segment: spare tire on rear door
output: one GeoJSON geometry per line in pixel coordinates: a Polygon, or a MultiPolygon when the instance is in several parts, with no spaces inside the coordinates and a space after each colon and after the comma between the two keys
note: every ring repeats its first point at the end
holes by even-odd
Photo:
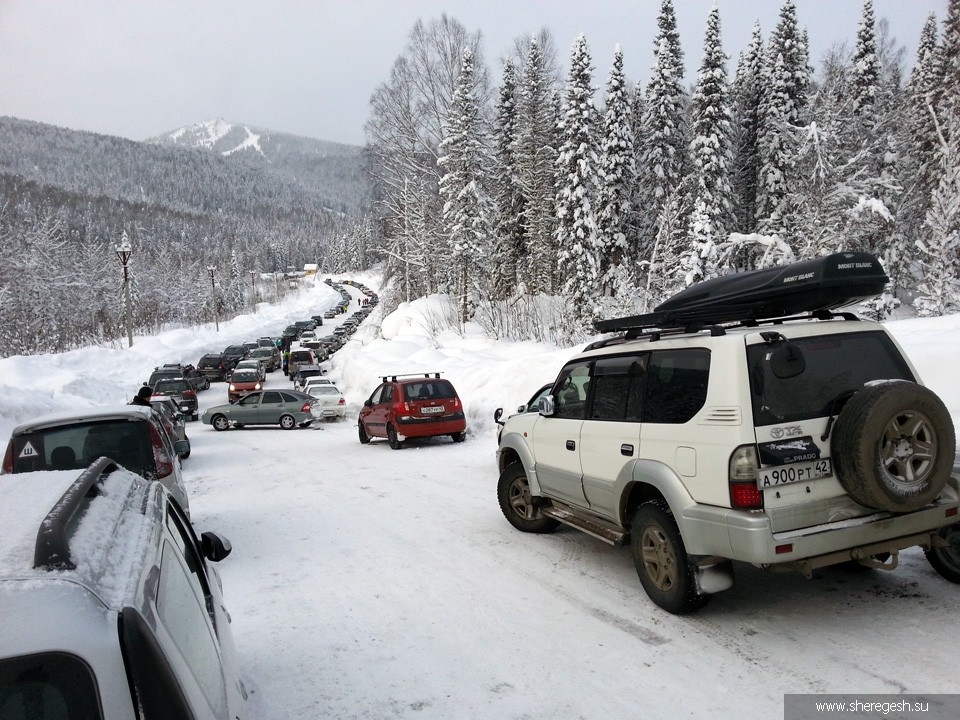
{"type": "Polygon", "coordinates": [[[908,381],[889,381],[865,386],[852,396],[839,415],[833,434],[831,449],[833,464],[840,482],[851,497],[862,505],[892,512],[910,512],[923,507],[938,496],[948,480],[954,459],[956,444],[954,429],[950,415],[942,401],[926,387],[908,381]]]}

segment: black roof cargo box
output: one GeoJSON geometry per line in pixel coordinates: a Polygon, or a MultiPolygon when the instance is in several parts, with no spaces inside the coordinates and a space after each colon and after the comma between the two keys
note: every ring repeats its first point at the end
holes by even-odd
{"type": "Polygon", "coordinates": [[[600,333],[640,328],[676,328],[691,325],[707,325],[739,321],[768,319],[835,309],[879,295],[888,280],[879,261],[872,254],[859,252],[833,254],[773,268],[727,275],[695,284],[676,294],[656,307],[652,313],[624,318],[599,321],[594,325],[600,333]]]}

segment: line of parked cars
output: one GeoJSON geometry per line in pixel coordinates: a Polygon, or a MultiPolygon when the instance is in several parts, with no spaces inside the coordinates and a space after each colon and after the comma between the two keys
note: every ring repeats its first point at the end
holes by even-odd
{"type": "Polygon", "coordinates": [[[317,332],[325,320],[346,312],[352,299],[342,285],[331,280],[329,284],[340,292],[342,301],[326,311],[288,325],[278,338],[262,338],[256,343],[243,343],[249,351],[224,374],[228,384],[228,403],[208,408],[200,419],[218,431],[255,425],[278,425],[285,430],[308,426],[320,419],[335,420],[346,416],[346,400],[334,383],[322,377],[325,372],[321,364],[344,345],[346,341],[377,304],[378,299],[373,291],[362,286],[366,305],[325,337],[317,332]],[[265,387],[265,374],[281,366],[278,357],[280,347],[288,348],[286,374],[293,383],[293,389],[265,387]],[[257,359],[265,362],[259,372],[254,371],[254,363],[257,359]],[[268,341],[277,353],[267,347],[268,341]],[[269,363],[268,354],[275,362],[269,363]]]}

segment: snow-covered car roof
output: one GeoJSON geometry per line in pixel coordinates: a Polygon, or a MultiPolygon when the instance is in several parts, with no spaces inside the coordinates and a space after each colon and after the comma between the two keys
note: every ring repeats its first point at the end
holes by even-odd
{"type": "Polygon", "coordinates": [[[121,419],[126,418],[132,420],[148,419],[152,417],[153,409],[147,406],[123,404],[94,407],[81,410],[65,411],[47,414],[16,426],[11,435],[15,435],[48,426],[112,419],[121,419]]]}

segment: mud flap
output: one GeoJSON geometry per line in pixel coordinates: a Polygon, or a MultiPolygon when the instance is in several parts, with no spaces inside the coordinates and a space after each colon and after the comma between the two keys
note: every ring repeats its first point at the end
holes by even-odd
{"type": "Polygon", "coordinates": [[[709,595],[724,591],[732,587],[734,583],[734,575],[732,561],[715,557],[706,557],[693,562],[693,575],[697,593],[703,595],[709,595]]]}

